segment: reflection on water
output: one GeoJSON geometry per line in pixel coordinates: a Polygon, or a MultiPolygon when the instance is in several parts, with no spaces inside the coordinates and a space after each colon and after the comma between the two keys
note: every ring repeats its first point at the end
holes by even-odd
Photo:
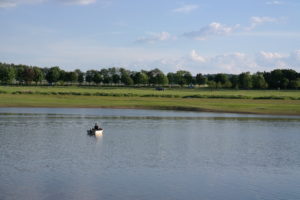
{"type": "Polygon", "coordinates": [[[36,109],[0,108],[0,199],[300,199],[300,151],[299,140],[300,117],[247,115],[160,111],[107,109],[36,109]],[[96,122],[100,122],[105,131],[101,137],[88,136],[86,130],[96,122]]]}

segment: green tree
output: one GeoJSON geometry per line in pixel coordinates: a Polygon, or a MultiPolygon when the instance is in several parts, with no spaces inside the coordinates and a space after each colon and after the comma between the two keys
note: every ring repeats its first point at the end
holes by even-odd
{"type": "Polygon", "coordinates": [[[267,81],[266,83],[264,76],[262,75],[264,74],[259,73],[255,73],[257,74],[252,75],[252,82],[253,88],[258,89],[264,89],[268,87],[267,81]]]}
{"type": "Polygon", "coordinates": [[[67,75],[68,82],[74,83],[78,81],[78,74],[74,71],[72,72],[68,72],[67,75]]]}
{"type": "Polygon", "coordinates": [[[169,81],[167,75],[166,77],[163,73],[159,73],[161,74],[158,74],[156,78],[157,80],[157,84],[160,85],[168,85],[169,81]]]}
{"type": "Polygon", "coordinates": [[[239,88],[239,76],[237,75],[233,75],[230,77],[230,81],[232,85],[232,88],[237,89],[239,88]]]}
{"type": "Polygon", "coordinates": [[[125,85],[129,86],[134,84],[133,80],[132,79],[129,75],[128,73],[122,73],[121,80],[121,82],[125,85]]]}
{"type": "Polygon", "coordinates": [[[78,82],[81,86],[83,84],[84,80],[84,74],[81,70],[77,69],[76,68],[75,73],[76,73],[78,78],[77,79],[78,82]]]}
{"type": "Polygon", "coordinates": [[[121,77],[117,74],[113,74],[112,79],[113,83],[115,84],[119,84],[121,79],[121,77]]]}
{"type": "Polygon", "coordinates": [[[139,84],[137,85],[142,84],[144,84],[142,85],[148,84],[149,79],[147,74],[143,72],[138,72],[134,74],[133,79],[134,80],[134,84],[139,84]]]}
{"type": "Polygon", "coordinates": [[[205,85],[207,82],[207,78],[200,73],[199,72],[196,76],[196,83],[200,85],[205,85]]]}
{"type": "Polygon", "coordinates": [[[102,74],[98,71],[94,71],[93,76],[93,82],[97,84],[97,85],[101,83],[103,81],[102,76],[102,74]]]}
{"type": "Polygon", "coordinates": [[[176,78],[176,74],[171,72],[167,74],[167,77],[169,81],[169,84],[177,84],[178,83],[176,78]]]}
{"type": "Polygon", "coordinates": [[[34,71],[32,67],[26,67],[23,73],[23,78],[26,84],[31,84],[32,80],[33,82],[34,76],[34,71]]]}
{"type": "Polygon", "coordinates": [[[24,65],[16,65],[15,68],[15,77],[16,81],[20,84],[23,84],[25,82],[24,77],[24,73],[26,66],[24,65]]]}
{"type": "Polygon", "coordinates": [[[270,78],[270,87],[275,89],[283,87],[282,86],[282,81],[284,77],[282,71],[280,69],[276,69],[276,70],[271,71],[270,78]]]}
{"type": "Polygon", "coordinates": [[[218,82],[222,84],[220,85],[224,85],[228,80],[228,76],[226,74],[220,73],[218,75],[217,73],[215,77],[214,78],[215,82],[217,82],[218,84],[218,82]]]}
{"type": "Polygon", "coordinates": [[[85,77],[86,81],[89,85],[93,82],[95,71],[96,70],[89,70],[86,72],[86,76],[85,77]]]}
{"type": "Polygon", "coordinates": [[[149,83],[155,85],[160,85],[169,84],[166,82],[168,82],[163,72],[157,68],[152,70],[147,73],[149,79],[149,83]]]}
{"type": "Polygon", "coordinates": [[[181,87],[182,86],[186,84],[191,84],[192,80],[192,76],[190,72],[182,70],[180,70],[176,72],[176,79],[177,85],[178,83],[181,87]]]}
{"type": "Polygon", "coordinates": [[[245,72],[247,73],[241,73],[239,76],[239,88],[247,89],[251,89],[252,87],[252,78],[250,72],[245,72]]]}
{"type": "Polygon", "coordinates": [[[208,83],[207,83],[209,88],[212,90],[217,88],[217,83],[214,81],[208,81],[208,83]]]}
{"type": "Polygon", "coordinates": [[[227,80],[222,86],[222,87],[227,88],[232,88],[232,84],[230,80],[227,80]]]}
{"type": "Polygon", "coordinates": [[[288,86],[290,81],[289,82],[289,78],[288,80],[285,76],[281,81],[281,87],[285,89],[287,89],[288,86]]]}
{"type": "Polygon", "coordinates": [[[0,70],[0,79],[1,83],[7,84],[11,84],[15,78],[15,72],[14,68],[8,65],[1,67],[0,70]]]}
{"type": "Polygon", "coordinates": [[[187,71],[185,71],[184,77],[186,84],[191,85],[193,82],[193,78],[191,73],[187,71]]]}
{"type": "Polygon", "coordinates": [[[60,71],[61,71],[59,67],[54,67],[50,68],[50,69],[46,75],[46,80],[47,80],[50,85],[51,83],[51,85],[56,83],[59,80],[60,76],[60,71]]]}
{"type": "Polygon", "coordinates": [[[292,89],[299,89],[300,87],[300,78],[295,79],[297,80],[292,80],[290,83],[292,89]]]}
{"type": "Polygon", "coordinates": [[[108,69],[101,69],[100,73],[102,77],[102,82],[106,84],[108,84],[112,82],[112,77],[111,79],[110,73],[108,69]]]}
{"type": "Polygon", "coordinates": [[[37,67],[33,67],[34,74],[33,79],[33,81],[37,84],[40,82],[42,82],[44,78],[44,74],[42,70],[41,69],[37,67]]]}

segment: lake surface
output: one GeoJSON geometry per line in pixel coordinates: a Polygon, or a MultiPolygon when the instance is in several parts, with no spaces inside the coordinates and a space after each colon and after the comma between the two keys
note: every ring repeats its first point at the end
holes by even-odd
{"type": "Polygon", "coordinates": [[[162,200],[184,199],[189,200],[236,200],[258,199],[271,200],[300,200],[300,117],[268,116],[185,112],[139,110],[105,109],[66,109],[44,108],[0,108],[0,200],[19,199],[39,200],[44,199],[81,199],[91,200],[95,199],[162,200]],[[86,130],[93,126],[95,122],[99,122],[104,129],[104,135],[97,138],[86,135],[86,130]]]}

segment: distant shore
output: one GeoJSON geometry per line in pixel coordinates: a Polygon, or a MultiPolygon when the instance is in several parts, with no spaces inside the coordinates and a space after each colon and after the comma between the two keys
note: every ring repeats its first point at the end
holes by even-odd
{"type": "Polygon", "coordinates": [[[232,99],[187,99],[165,98],[126,97],[98,97],[92,96],[88,97],[84,96],[75,96],[51,95],[47,96],[43,95],[22,95],[0,94],[0,107],[38,107],[73,108],[119,108],[142,109],[167,110],[193,111],[198,112],[215,112],[230,113],[253,114],[282,115],[295,115],[300,116],[300,100],[254,100],[250,99],[246,100],[232,99]]]}
{"type": "Polygon", "coordinates": [[[200,112],[212,112],[233,113],[254,114],[283,115],[291,115],[300,116],[300,91],[294,90],[281,91],[273,90],[217,90],[213,91],[202,89],[167,88],[163,91],[158,91],[153,88],[121,88],[115,87],[111,88],[107,87],[59,87],[28,87],[24,86],[18,87],[14,87],[0,86],[0,107],[45,107],[68,108],[119,108],[142,109],[171,110],[191,111],[200,112]]]}

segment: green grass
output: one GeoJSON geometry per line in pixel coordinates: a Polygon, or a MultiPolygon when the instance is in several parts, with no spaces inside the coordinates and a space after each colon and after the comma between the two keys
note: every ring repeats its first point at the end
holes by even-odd
{"type": "Polygon", "coordinates": [[[120,97],[124,96],[135,97],[154,97],[177,98],[214,98],[237,99],[281,99],[300,100],[300,91],[294,90],[251,90],[213,90],[213,91],[206,89],[177,89],[168,88],[164,91],[157,91],[152,88],[129,88],[107,87],[32,87],[10,87],[0,86],[0,93],[13,94],[30,94],[53,95],[64,95],[87,96],[111,96],[120,97]]]}
{"type": "Polygon", "coordinates": [[[121,108],[134,108],[157,109],[183,110],[200,111],[226,112],[239,113],[273,114],[284,115],[300,115],[300,91],[275,91],[267,90],[263,91],[257,90],[223,90],[213,91],[202,89],[167,89],[164,91],[157,91],[152,88],[124,88],[70,87],[8,87],[0,86],[0,107],[98,107],[121,108]]]}
{"type": "Polygon", "coordinates": [[[26,94],[22,95],[4,94],[0,94],[0,106],[3,107],[85,107],[89,108],[94,107],[121,108],[134,108],[157,109],[182,110],[199,111],[227,112],[240,113],[274,114],[283,115],[300,115],[300,100],[273,100],[233,99],[194,99],[172,98],[135,97],[114,97],[84,96],[58,95],[44,95],[26,94]]]}

